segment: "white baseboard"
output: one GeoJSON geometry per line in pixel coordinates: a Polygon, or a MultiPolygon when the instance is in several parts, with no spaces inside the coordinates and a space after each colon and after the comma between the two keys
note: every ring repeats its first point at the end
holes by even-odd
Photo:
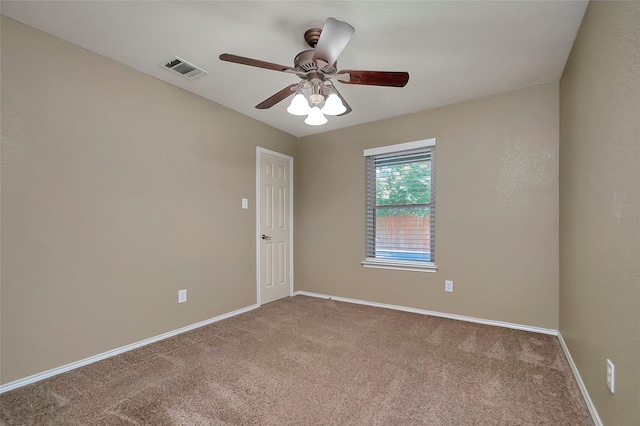
{"type": "MultiPolygon", "coordinates": [[[[573,360],[569,350],[561,334],[556,330],[490,320],[407,307],[355,299],[327,295],[304,291],[294,291],[293,296],[301,295],[350,303],[397,310],[414,313],[495,326],[503,327],[557,336],[591,415],[596,426],[604,426],[590,397],[585,385],[573,360]]],[[[0,394],[98,361],[177,335],[212,323],[256,309],[260,306],[256,304],[187,326],[118,348],[59,367],[29,376],[0,386],[0,394]]]]}
{"type": "Polygon", "coordinates": [[[127,345],[93,356],[65,365],[10,382],[0,386],[0,394],[65,372],[114,356],[176,335],[225,319],[250,311],[260,306],[256,304],[243,308],[206,320],[137,342],[127,345]]]}
{"type": "Polygon", "coordinates": [[[592,401],[584,383],[574,362],[571,355],[569,350],[559,331],[558,333],[558,338],[578,385],[581,392],[594,422],[596,426],[603,426],[603,424],[592,401]]]}
{"type": "Polygon", "coordinates": [[[414,313],[451,319],[501,327],[557,336],[558,330],[530,326],[505,322],[458,315],[401,306],[368,301],[327,295],[304,291],[296,291],[293,295],[302,295],[319,298],[328,299],[344,302],[384,308],[414,313]]]}

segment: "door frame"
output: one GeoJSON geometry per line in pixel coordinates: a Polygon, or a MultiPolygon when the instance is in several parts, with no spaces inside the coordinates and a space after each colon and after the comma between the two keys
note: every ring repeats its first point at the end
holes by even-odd
{"type": "Polygon", "coordinates": [[[257,307],[261,306],[261,292],[260,279],[261,265],[260,261],[261,257],[261,240],[260,236],[261,232],[260,228],[261,210],[261,175],[260,170],[262,154],[267,154],[287,160],[289,164],[289,204],[290,208],[289,215],[289,279],[290,283],[289,296],[293,296],[294,288],[293,245],[293,157],[281,153],[257,146],[256,151],[256,230],[256,269],[257,307]]]}

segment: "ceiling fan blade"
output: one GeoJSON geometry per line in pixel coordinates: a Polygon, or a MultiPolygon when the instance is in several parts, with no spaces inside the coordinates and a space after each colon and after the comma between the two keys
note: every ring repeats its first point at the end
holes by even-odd
{"type": "Polygon", "coordinates": [[[409,74],[405,72],[367,71],[353,70],[342,70],[337,73],[336,78],[339,81],[343,83],[351,84],[398,87],[404,87],[407,83],[409,79],[409,74]]]}
{"type": "Polygon", "coordinates": [[[284,72],[291,72],[295,73],[296,71],[294,68],[287,66],[277,64],[254,59],[235,55],[226,53],[219,55],[219,60],[235,63],[261,68],[284,72]]]}
{"type": "Polygon", "coordinates": [[[259,104],[254,108],[261,109],[267,109],[271,107],[290,96],[295,93],[295,89],[299,84],[298,82],[297,84],[293,84],[287,87],[276,93],[259,104]]]}
{"type": "Polygon", "coordinates": [[[347,114],[351,112],[352,110],[352,108],[350,106],[334,85],[332,85],[333,91],[335,92],[342,102],[342,104],[346,107],[346,111],[338,115],[338,116],[342,116],[347,114]]]}
{"type": "Polygon", "coordinates": [[[355,31],[353,27],[347,23],[333,18],[327,18],[321,32],[319,39],[315,48],[314,59],[320,59],[326,61],[329,65],[333,65],[349,41],[355,31]]]}

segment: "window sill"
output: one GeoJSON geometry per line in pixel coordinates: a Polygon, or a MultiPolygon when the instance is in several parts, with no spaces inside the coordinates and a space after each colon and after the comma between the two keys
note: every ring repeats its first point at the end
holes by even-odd
{"type": "Polygon", "coordinates": [[[436,272],[437,268],[434,263],[428,262],[395,261],[386,259],[385,260],[370,258],[365,259],[361,264],[366,268],[388,269],[395,270],[411,271],[422,272],[436,272]]]}

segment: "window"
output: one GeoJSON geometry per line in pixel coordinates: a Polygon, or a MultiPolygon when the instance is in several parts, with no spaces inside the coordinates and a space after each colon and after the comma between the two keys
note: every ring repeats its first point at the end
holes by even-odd
{"type": "Polygon", "coordinates": [[[435,271],[435,139],[418,141],[365,150],[366,164],[366,258],[362,265],[368,267],[431,271],[435,271]]]}

